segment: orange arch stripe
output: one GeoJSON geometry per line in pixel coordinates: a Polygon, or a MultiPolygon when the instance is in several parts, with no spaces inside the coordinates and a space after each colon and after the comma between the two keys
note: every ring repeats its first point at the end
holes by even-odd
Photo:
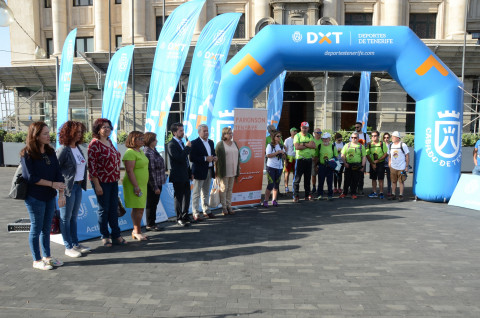
{"type": "Polygon", "coordinates": [[[448,75],[448,71],[432,56],[434,55],[430,55],[416,70],[416,72],[419,76],[423,76],[424,75],[433,67],[437,69],[443,76],[447,76],[448,75]]]}
{"type": "Polygon", "coordinates": [[[251,55],[247,53],[231,70],[230,72],[234,75],[236,75],[240,73],[246,66],[249,66],[258,76],[262,75],[265,71],[265,70],[251,55]]]}

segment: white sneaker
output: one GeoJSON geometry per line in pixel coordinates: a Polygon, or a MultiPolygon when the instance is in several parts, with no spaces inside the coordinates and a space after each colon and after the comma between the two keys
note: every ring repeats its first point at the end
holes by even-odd
{"type": "Polygon", "coordinates": [[[72,248],[81,253],[87,253],[91,251],[91,248],[87,246],[80,244],[77,245],[72,248]]]}
{"type": "Polygon", "coordinates": [[[44,257],[43,260],[45,263],[51,266],[56,267],[63,266],[64,264],[63,262],[53,257],[48,258],[48,259],[44,257]]]}
{"type": "Polygon", "coordinates": [[[47,264],[42,260],[40,261],[34,261],[33,263],[33,267],[34,269],[45,270],[51,270],[54,268],[51,265],[47,264]]]}
{"type": "Polygon", "coordinates": [[[66,249],[65,251],[65,255],[73,258],[77,258],[82,256],[82,253],[74,248],[70,248],[72,249],[66,249]]]}

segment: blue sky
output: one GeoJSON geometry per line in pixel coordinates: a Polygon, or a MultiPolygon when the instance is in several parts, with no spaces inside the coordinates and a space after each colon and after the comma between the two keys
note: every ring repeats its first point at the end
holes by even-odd
{"type": "Polygon", "coordinates": [[[3,52],[6,51],[10,51],[10,40],[9,27],[0,27],[0,67],[9,66],[11,65],[11,57],[10,52],[3,52]]]}

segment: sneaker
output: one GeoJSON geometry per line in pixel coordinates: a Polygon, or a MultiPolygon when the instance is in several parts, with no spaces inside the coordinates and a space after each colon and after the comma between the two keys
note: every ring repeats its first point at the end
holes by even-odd
{"type": "Polygon", "coordinates": [[[278,207],[278,204],[276,200],[273,200],[272,202],[272,206],[277,207],[278,207]]]}
{"type": "Polygon", "coordinates": [[[399,202],[403,202],[404,200],[404,196],[403,195],[399,195],[398,200],[399,202]]]}
{"type": "Polygon", "coordinates": [[[72,249],[66,249],[65,251],[65,255],[73,258],[77,258],[82,256],[82,253],[74,248],[70,248],[72,249]]]}
{"type": "Polygon", "coordinates": [[[73,248],[81,253],[87,253],[91,251],[91,248],[82,244],[79,244],[73,247],[73,248]]]}
{"type": "Polygon", "coordinates": [[[333,199],[333,197],[332,196],[328,196],[328,201],[332,201],[333,199]]]}
{"type": "Polygon", "coordinates": [[[317,200],[323,200],[324,199],[323,195],[319,195],[317,198],[317,200]]]}
{"type": "Polygon", "coordinates": [[[376,192],[373,192],[369,195],[367,196],[370,198],[377,198],[378,196],[376,192]]]}
{"type": "Polygon", "coordinates": [[[397,198],[395,194],[391,195],[388,199],[389,200],[396,200],[397,198]]]}
{"type": "Polygon", "coordinates": [[[379,196],[380,199],[384,199],[384,194],[382,193],[380,193],[379,196]]]}
{"type": "Polygon", "coordinates": [[[59,267],[64,265],[65,264],[61,261],[56,259],[57,258],[52,257],[48,259],[47,258],[43,258],[44,262],[49,265],[55,267],[59,267]]]}
{"type": "Polygon", "coordinates": [[[352,194],[351,199],[357,199],[358,198],[357,195],[353,195],[352,194]]]}
{"type": "Polygon", "coordinates": [[[347,196],[343,193],[338,197],[341,199],[345,198],[347,196]]]}
{"type": "Polygon", "coordinates": [[[299,201],[299,197],[298,196],[294,196],[293,201],[294,203],[298,203],[299,201]]]}
{"type": "Polygon", "coordinates": [[[288,193],[289,192],[289,188],[287,187],[285,187],[285,193],[288,193]]]}
{"type": "Polygon", "coordinates": [[[42,260],[40,261],[34,261],[33,263],[33,267],[34,269],[45,270],[51,270],[54,268],[51,265],[47,264],[42,260]]]}
{"type": "Polygon", "coordinates": [[[315,193],[316,191],[316,186],[313,186],[312,191],[310,192],[315,193]]]}
{"type": "Polygon", "coordinates": [[[263,201],[263,207],[268,208],[268,201],[263,201]]]}
{"type": "Polygon", "coordinates": [[[312,195],[308,195],[305,199],[307,201],[312,201],[313,199],[312,195]]]}

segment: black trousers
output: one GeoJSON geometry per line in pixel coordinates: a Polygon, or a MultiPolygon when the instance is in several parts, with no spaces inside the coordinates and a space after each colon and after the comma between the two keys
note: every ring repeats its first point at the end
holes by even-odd
{"type": "Polygon", "coordinates": [[[362,175],[363,175],[363,171],[359,170],[353,170],[350,168],[345,168],[345,172],[344,189],[343,193],[346,195],[348,194],[348,190],[350,189],[350,194],[355,195],[357,194],[357,190],[358,184],[362,175]]]}
{"type": "MultiPolygon", "coordinates": [[[[156,216],[156,211],[160,198],[160,194],[155,194],[154,188],[149,185],[151,184],[147,184],[147,191],[146,212],[146,220],[147,226],[151,227],[155,226],[156,216]]],[[[160,192],[162,191],[162,187],[160,187],[160,192]]]]}
{"type": "Polygon", "coordinates": [[[174,206],[176,213],[177,217],[177,221],[180,220],[189,221],[188,214],[189,209],[191,193],[190,188],[190,181],[185,182],[173,182],[174,194],[174,206]]]}
{"type": "Polygon", "coordinates": [[[342,176],[344,172],[344,168],[345,168],[343,164],[342,165],[339,172],[338,173],[334,173],[334,188],[341,189],[342,180],[343,178],[342,176]]]}
{"type": "Polygon", "coordinates": [[[294,196],[299,196],[299,186],[303,174],[304,177],[304,181],[305,197],[307,198],[310,194],[311,171],[312,169],[312,159],[296,159],[295,168],[295,174],[293,186],[294,196]]]}

